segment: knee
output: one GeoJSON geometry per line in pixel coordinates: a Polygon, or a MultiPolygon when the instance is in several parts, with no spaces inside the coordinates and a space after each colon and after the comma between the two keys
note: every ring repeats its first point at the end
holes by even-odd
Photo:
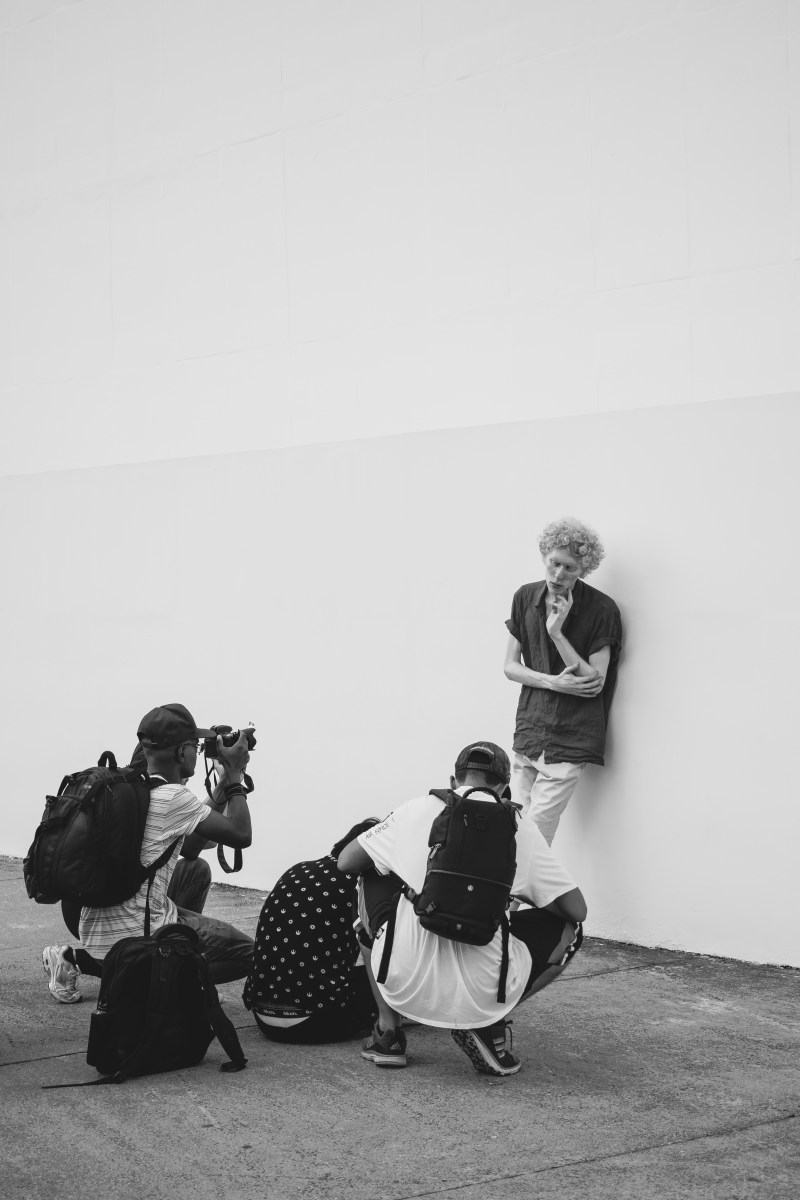
{"type": "Polygon", "coordinates": [[[188,859],[180,858],[168,887],[168,895],[178,907],[199,913],[202,912],[211,884],[211,868],[204,858],[188,859]]]}
{"type": "Polygon", "coordinates": [[[194,859],[180,858],[176,867],[174,875],[175,880],[183,887],[189,886],[198,887],[211,883],[211,869],[209,863],[203,858],[199,857],[194,859]]]}
{"type": "Polygon", "coordinates": [[[207,860],[199,857],[192,862],[192,878],[199,884],[210,884],[211,880],[211,868],[207,860]]]}

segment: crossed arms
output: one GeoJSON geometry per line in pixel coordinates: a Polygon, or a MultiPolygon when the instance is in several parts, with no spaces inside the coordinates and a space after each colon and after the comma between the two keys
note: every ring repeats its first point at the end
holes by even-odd
{"type": "Polygon", "coordinates": [[[610,646],[605,646],[589,656],[588,661],[580,656],[562,632],[563,624],[572,607],[572,592],[565,597],[557,597],[546,623],[547,631],[565,665],[564,671],[556,675],[534,670],[523,665],[521,643],[511,634],[508,639],[503,673],[508,679],[523,685],[577,696],[588,699],[599,695],[603,688],[610,661],[610,646]]]}

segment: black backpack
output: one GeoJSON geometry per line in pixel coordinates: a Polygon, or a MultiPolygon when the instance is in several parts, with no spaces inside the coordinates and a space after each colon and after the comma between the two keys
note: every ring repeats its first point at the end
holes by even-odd
{"type": "Polygon", "coordinates": [[[47,796],[44,813],[23,865],[24,878],[28,895],[39,903],[54,903],[60,900],[74,901],[86,906],[102,907],[121,903],[133,896],[170,858],[177,842],[147,869],[140,862],[141,847],[153,783],[144,769],[131,767],[119,768],[112,752],[104,751],[95,767],[65,776],[56,796],[47,796]]]}
{"type": "MultiPolygon", "coordinates": [[[[406,884],[402,891],[411,903],[422,927],[447,939],[474,945],[488,945],[502,926],[502,955],[497,1002],[505,1002],[509,930],[507,914],[516,867],[516,810],[488,788],[470,788],[462,796],[450,790],[433,790],[429,793],[444,802],[444,807],[433,821],[428,842],[430,848],[424,885],[419,893],[406,884]],[[470,798],[475,792],[487,793],[496,803],[470,798]]],[[[394,931],[393,914],[387,926],[378,982],[385,982],[394,931]]]]}
{"type": "Polygon", "coordinates": [[[172,924],[161,927],[152,937],[128,937],[116,942],[104,959],[96,1011],[92,1013],[86,1061],[106,1077],[93,1083],[122,1083],[126,1078],[198,1065],[216,1035],[230,1059],[221,1066],[222,1071],[239,1071],[247,1064],[235,1028],[223,1012],[196,932],[189,926],[172,924]]]}

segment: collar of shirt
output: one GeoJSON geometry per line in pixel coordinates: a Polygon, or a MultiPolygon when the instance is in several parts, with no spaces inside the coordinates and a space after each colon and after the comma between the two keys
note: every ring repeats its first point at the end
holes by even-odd
{"type": "MultiPolygon", "coordinates": [[[[572,612],[580,608],[582,598],[585,591],[585,585],[579,578],[575,583],[572,590],[573,605],[572,612]]],[[[544,608],[547,592],[547,585],[546,580],[538,584],[533,594],[533,605],[544,608]]]]}

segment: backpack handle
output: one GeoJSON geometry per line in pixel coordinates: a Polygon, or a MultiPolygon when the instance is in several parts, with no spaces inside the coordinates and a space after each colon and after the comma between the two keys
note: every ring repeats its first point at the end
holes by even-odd
{"type": "Polygon", "coordinates": [[[116,758],[113,752],[109,750],[105,750],[101,755],[97,762],[98,767],[113,770],[117,770],[118,766],[116,758]]]}
{"type": "Polygon", "coordinates": [[[491,795],[499,804],[504,805],[504,801],[491,788],[478,786],[476,787],[468,788],[460,798],[465,799],[473,794],[473,793],[478,792],[491,795]]]}
{"type": "MultiPolygon", "coordinates": [[[[491,788],[478,786],[476,787],[468,788],[460,798],[465,799],[475,792],[481,792],[489,795],[507,810],[514,807],[506,800],[499,796],[491,788]]],[[[432,789],[429,794],[436,797],[446,804],[452,803],[453,799],[458,797],[458,793],[452,789],[432,789]]]]}

